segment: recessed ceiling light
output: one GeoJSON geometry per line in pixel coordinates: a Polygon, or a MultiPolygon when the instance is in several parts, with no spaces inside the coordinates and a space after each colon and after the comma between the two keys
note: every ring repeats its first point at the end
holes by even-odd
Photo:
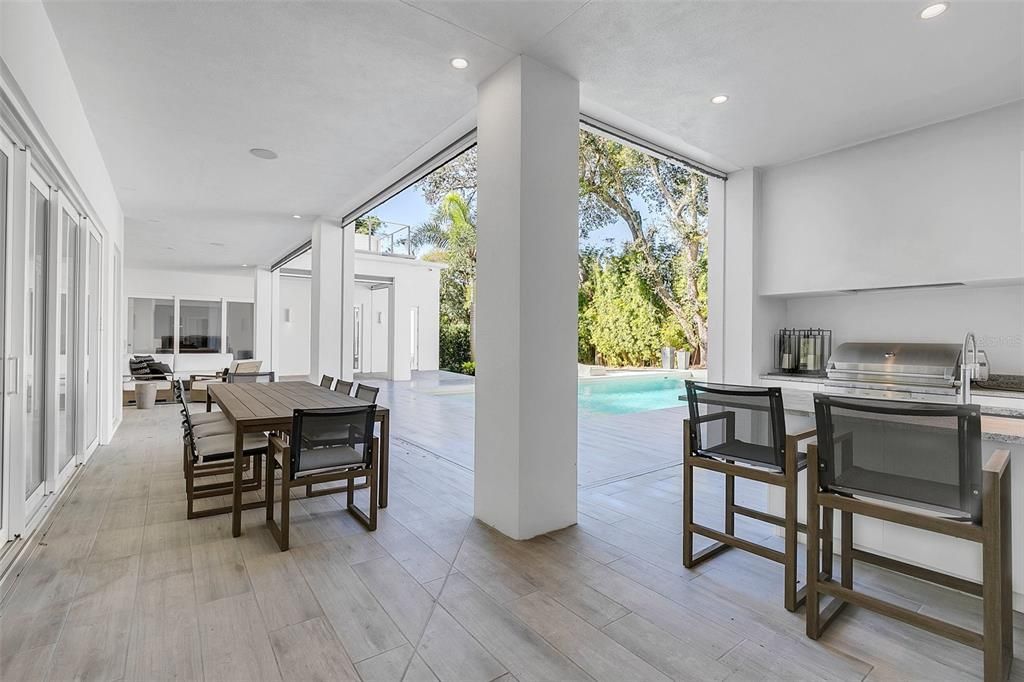
{"type": "Polygon", "coordinates": [[[469,64],[468,60],[462,57],[455,57],[450,60],[450,63],[453,68],[461,70],[467,68],[469,64]]]}
{"type": "Polygon", "coordinates": [[[298,214],[294,214],[292,215],[293,219],[301,220],[302,218],[302,216],[298,214]]]}
{"type": "Polygon", "coordinates": [[[210,245],[213,246],[217,247],[221,247],[225,246],[225,243],[221,242],[210,242],[210,245]]]}
{"type": "Polygon", "coordinates": [[[728,95],[723,94],[719,94],[711,98],[711,103],[716,104],[722,104],[726,103],[729,99],[728,95]]]}
{"type": "Polygon", "coordinates": [[[949,8],[949,3],[945,2],[933,4],[921,10],[919,17],[923,19],[931,19],[937,17],[945,12],[949,8]]]}
{"type": "Polygon", "coordinates": [[[249,266],[247,264],[243,264],[242,263],[241,267],[245,268],[249,266]]]}
{"type": "Polygon", "coordinates": [[[254,156],[261,159],[270,160],[278,158],[278,154],[272,150],[261,148],[253,148],[248,151],[254,156]]]}

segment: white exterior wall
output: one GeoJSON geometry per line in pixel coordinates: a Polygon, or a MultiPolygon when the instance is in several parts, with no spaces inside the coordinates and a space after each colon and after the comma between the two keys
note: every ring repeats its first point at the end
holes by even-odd
{"type": "MultiPolygon", "coordinates": [[[[411,342],[410,311],[414,306],[420,308],[419,357],[419,369],[425,371],[437,370],[439,366],[439,318],[441,266],[429,262],[357,252],[355,266],[357,279],[370,276],[394,279],[394,309],[392,315],[395,333],[394,346],[396,380],[408,379],[411,342]]],[[[366,318],[364,313],[364,327],[366,318]]]]}

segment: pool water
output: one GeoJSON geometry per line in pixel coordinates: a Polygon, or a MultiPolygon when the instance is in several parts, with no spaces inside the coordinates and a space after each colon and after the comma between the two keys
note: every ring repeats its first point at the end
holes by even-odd
{"type": "MultiPolygon", "coordinates": [[[[677,377],[662,375],[621,378],[613,378],[581,379],[578,384],[578,400],[579,414],[628,414],[675,407],[684,407],[686,403],[679,400],[679,396],[685,393],[685,380],[677,377]]],[[[473,402],[473,392],[449,394],[449,397],[466,402],[473,402]]]]}
{"type": "Polygon", "coordinates": [[[668,408],[685,406],[685,402],[679,400],[679,396],[685,393],[685,381],[679,377],[663,376],[650,377],[591,379],[580,381],[578,385],[578,404],[580,414],[627,414],[668,408]]]}

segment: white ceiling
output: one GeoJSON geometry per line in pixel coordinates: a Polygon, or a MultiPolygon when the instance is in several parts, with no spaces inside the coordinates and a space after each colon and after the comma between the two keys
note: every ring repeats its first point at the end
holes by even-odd
{"type": "Polygon", "coordinates": [[[587,110],[727,170],[789,161],[986,108],[1024,96],[1024,3],[954,2],[947,14],[928,22],[916,18],[923,2],[645,2],[606,0],[425,0],[357,2],[47,2],[48,11],[126,213],[126,262],[129,267],[212,269],[269,263],[309,236],[310,222],[290,217],[330,214],[369,195],[409,157],[473,112],[476,85],[514,55],[523,52],[578,77],[587,110]],[[274,149],[281,158],[264,162],[247,153],[252,146],[274,149]],[[472,66],[463,72],[449,68],[448,59],[466,55],[472,66]],[[721,91],[730,94],[729,104],[713,107],[707,100],[721,91]]]}

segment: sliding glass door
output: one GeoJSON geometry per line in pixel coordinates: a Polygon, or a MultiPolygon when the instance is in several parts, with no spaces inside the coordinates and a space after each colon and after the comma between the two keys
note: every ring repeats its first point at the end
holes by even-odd
{"type": "Polygon", "coordinates": [[[24,489],[27,515],[31,515],[42,500],[44,492],[46,445],[45,401],[46,393],[46,306],[47,292],[49,188],[36,173],[32,173],[29,189],[25,302],[26,317],[24,355],[24,389],[25,429],[23,446],[26,457],[24,489]]]}
{"type": "Polygon", "coordinates": [[[86,339],[84,356],[86,399],[84,414],[85,420],[85,448],[88,452],[97,444],[99,431],[101,371],[101,354],[99,348],[101,321],[102,281],[101,277],[102,251],[101,236],[91,229],[87,236],[86,289],[85,335],[86,339]]]}
{"type": "Polygon", "coordinates": [[[78,248],[80,221],[78,213],[64,201],[56,233],[60,257],[57,262],[56,285],[56,296],[52,299],[56,315],[55,333],[56,337],[56,362],[55,366],[56,392],[54,439],[58,477],[64,476],[70,473],[69,465],[75,464],[78,450],[76,442],[75,417],[77,377],[77,355],[80,344],[76,343],[78,329],[77,322],[76,287],[78,268],[78,248]]]}
{"type": "Polygon", "coordinates": [[[12,363],[8,361],[8,353],[6,345],[6,330],[8,326],[9,307],[6,296],[6,257],[12,177],[13,144],[0,132],[0,357],[3,361],[3,366],[0,370],[0,546],[8,539],[9,499],[9,463],[7,455],[9,444],[8,440],[10,431],[7,412],[6,397],[9,391],[13,390],[13,378],[7,375],[8,368],[12,363]]]}

